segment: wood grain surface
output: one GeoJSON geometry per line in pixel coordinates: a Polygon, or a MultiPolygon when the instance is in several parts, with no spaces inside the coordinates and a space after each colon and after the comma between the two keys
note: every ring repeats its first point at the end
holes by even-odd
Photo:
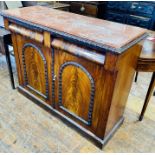
{"type": "Polygon", "coordinates": [[[91,88],[90,81],[86,74],[79,68],[71,65],[71,66],[66,67],[63,71],[62,76],[62,100],[63,106],[80,117],[86,120],[88,119],[88,115],[90,99],[90,94],[91,88]]]}
{"type": "Polygon", "coordinates": [[[27,47],[24,52],[25,62],[26,68],[26,72],[28,81],[28,85],[29,85],[38,91],[45,95],[46,95],[46,82],[44,62],[42,59],[42,58],[36,49],[32,47],[27,47]]]}
{"type": "Polygon", "coordinates": [[[38,42],[42,43],[44,39],[43,35],[42,34],[38,32],[34,32],[23,27],[15,25],[16,24],[10,24],[8,28],[9,28],[10,31],[17,33],[21,35],[24,35],[25,37],[29,37],[30,39],[35,40],[38,42]]]}

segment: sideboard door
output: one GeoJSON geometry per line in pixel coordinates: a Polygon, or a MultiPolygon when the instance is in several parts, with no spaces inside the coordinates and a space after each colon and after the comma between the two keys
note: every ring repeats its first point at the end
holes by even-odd
{"type": "Polygon", "coordinates": [[[71,114],[71,115],[79,120],[84,123],[88,125],[90,125],[91,121],[91,115],[93,106],[94,92],[94,83],[93,79],[89,73],[82,65],[77,62],[71,61],[70,61],[62,64],[59,69],[59,91],[58,89],[59,96],[59,100],[58,105],[59,103],[59,108],[67,113],[71,114]]]}
{"type": "Polygon", "coordinates": [[[88,128],[95,131],[96,125],[97,127],[97,122],[98,118],[101,98],[103,97],[101,93],[103,91],[98,89],[99,88],[103,88],[98,86],[104,84],[104,76],[103,78],[102,76],[104,73],[103,65],[99,65],[92,62],[83,58],[80,58],[71,54],[67,53],[67,52],[55,49],[54,52],[55,56],[54,58],[55,66],[54,68],[55,72],[55,76],[54,78],[56,86],[55,91],[55,104],[57,109],[66,116],[75,121],[79,124],[88,128]],[[98,98],[94,96],[97,96],[98,93],[98,98]],[[101,80],[101,76],[102,77],[103,80],[101,80]]]}
{"type": "Polygon", "coordinates": [[[48,93],[46,87],[47,86],[48,88],[48,82],[47,67],[47,63],[45,58],[40,48],[35,45],[31,43],[27,43],[25,44],[24,44],[22,52],[22,58],[24,73],[24,81],[25,87],[26,87],[35,93],[42,97],[46,99],[48,98],[48,93]]]}
{"type": "MultiPolygon", "coordinates": [[[[49,80],[52,81],[52,77],[50,80],[48,75],[50,72],[48,71],[52,69],[47,67],[50,66],[51,66],[51,58],[50,51],[47,49],[41,44],[30,39],[24,37],[20,35],[16,34],[16,41],[18,49],[15,50],[16,54],[16,58],[18,56],[17,60],[19,60],[19,63],[16,65],[21,65],[16,68],[18,68],[20,67],[21,72],[20,74],[21,78],[19,78],[19,82],[20,86],[26,89],[32,93],[37,97],[45,101],[50,102],[48,101],[49,97],[49,88],[51,85],[49,86],[49,80]]],[[[13,36],[15,35],[14,33],[13,36]]]]}

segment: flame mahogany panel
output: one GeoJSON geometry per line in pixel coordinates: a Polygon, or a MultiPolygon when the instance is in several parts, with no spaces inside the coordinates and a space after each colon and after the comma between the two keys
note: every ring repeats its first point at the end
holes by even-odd
{"type": "Polygon", "coordinates": [[[20,85],[41,99],[45,101],[49,104],[51,104],[52,97],[50,96],[52,89],[52,82],[48,82],[53,80],[52,79],[51,75],[50,77],[52,71],[51,66],[51,51],[48,47],[44,47],[38,42],[34,41],[15,33],[12,33],[13,46],[14,46],[16,60],[18,75],[18,80],[20,85]]]}

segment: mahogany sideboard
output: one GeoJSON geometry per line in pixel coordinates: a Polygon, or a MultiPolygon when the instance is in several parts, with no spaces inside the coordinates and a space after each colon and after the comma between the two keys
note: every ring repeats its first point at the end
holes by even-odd
{"type": "Polygon", "coordinates": [[[125,25],[104,20],[97,19],[58,10],[56,10],[39,6],[32,6],[34,7],[29,7],[5,11],[1,13],[4,18],[5,24],[5,28],[11,32],[17,67],[19,84],[18,89],[20,93],[21,93],[51,113],[57,116],[70,125],[82,133],[88,138],[92,140],[97,145],[101,147],[108,141],[123,121],[123,114],[131,86],[135,71],[137,60],[140,54],[141,46],[137,43],[147,36],[146,30],[141,28],[125,25]]]}

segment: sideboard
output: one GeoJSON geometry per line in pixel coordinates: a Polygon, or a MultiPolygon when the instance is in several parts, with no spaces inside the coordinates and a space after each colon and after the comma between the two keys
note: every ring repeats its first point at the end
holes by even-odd
{"type": "Polygon", "coordinates": [[[37,6],[4,11],[0,14],[4,17],[5,28],[11,32],[17,67],[19,84],[18,89],[20,93],[21,93],[48,111],[57,116],[65,122],[69,123],[73,127],[88,138],[92,140],[97,145],[101,147],[108,141],[117,129],[123,122],[123,114],[131,86],[135,71],[137,60],[140,54],[141,46],[137,43],[147,36],[146,30],[141,28],[120,24],[79,15],[71,13],[38,6],[37,6]]]}

